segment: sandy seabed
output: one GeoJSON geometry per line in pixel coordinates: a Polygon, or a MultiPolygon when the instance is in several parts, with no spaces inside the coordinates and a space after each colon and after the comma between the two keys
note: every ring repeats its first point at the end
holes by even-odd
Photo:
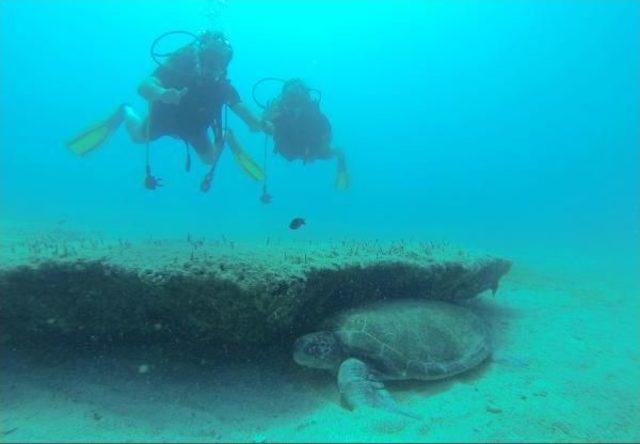
{"type": "Polygon", "coordinates": [[[133,349],[54,360],[36,360],[28,353],[4,350],[0,365],[0,430],[2,442],[84,441],[101,442],[210,442],[221,441],[248,442],[409,441],[413,442],[464,441],[499,442],[526,441],[640,442],[640,309],[637,286],[610,285],[593,275],[566,275],[560,270],[539,272],[535,266],[521,261],[514,264],[495,297],[487,292],[465,304],[491,322],[494,347],[493,358],[477,369],[459,377],[439,382],[386,384],[403,408],[425,415],[423,421],[374,412],[350,412],[341,406],[332,375],[295,366],[287,352],[273,352],[272,359],[256,359],[251,355],[205,363],[157,360],[142,351],[133,349]]]}

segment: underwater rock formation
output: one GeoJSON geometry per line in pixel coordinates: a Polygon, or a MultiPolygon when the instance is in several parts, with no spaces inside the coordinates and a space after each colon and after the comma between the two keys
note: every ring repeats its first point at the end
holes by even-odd
{"type": "Polygon", "coordinates": [[[469,299],[486,290],[496,291],[500,278],[510,270],[511,262],[501,259],[472,255],[433,244],[381,244],[377,242],[338,242],[331,244],[238,244],[227,241],[206,242],[190,240],[186,242],[150,241],[133,244],[126,242],[85,244],[78,240],[61,245],[40,245],[35,252],[33,243],[12,247],[11,260],[3,260],[0,270],[0,321],[3,343],[40,343],[54,340],[70,343],[155,343],[187,344],[206,343],[233,347],[290,341],[336,311],[374,300],[408,297],[447,300],[469,299]]]}

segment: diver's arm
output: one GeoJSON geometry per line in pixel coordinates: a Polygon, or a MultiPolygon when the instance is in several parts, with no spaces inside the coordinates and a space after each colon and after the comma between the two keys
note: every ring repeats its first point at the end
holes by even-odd
{"type": "Polygon", "coordinates": [[[138,88],[138,92],[142,97],[148,101],[152,102],[158,100],[161,95],[163,94],[166,89],[161,84],[160,80],[153,76],[149,76],[142,81],[138,88]]]}
{"type": "Polygon", "coordinates": [[[154,76],[149,76],[139,85],[138,92],[145,99],[150,102],[158,101],[169,104],[178,104],[182,98],[187,92],[187,88],[183,88],[179,90],[174,88],[164,88],[158,78],[154,76]]]}
{"type": "Polygon", "coordinates": [[[258,117],[253,114],[243,102],[239,102],[230,106],[234,113],[244,121],[249,127],[253,132],[262,131],[266,133],[271,134],[272,128],[269,123],[259,119],[258,117]]]}

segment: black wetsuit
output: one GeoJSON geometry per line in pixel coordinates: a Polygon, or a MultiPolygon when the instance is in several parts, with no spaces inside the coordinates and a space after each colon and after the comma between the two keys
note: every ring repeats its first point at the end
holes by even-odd
{"type": "Polygon", "coordinates": [[[187,87],[188,91],[177,105],[167,104],[157,101],[152,103],[150,114],[150,136],[152,140],[164,135],[169,135],[183,139],[199,151],[205,151],[209,145],[208,127],[212,126],[217,144],[222,144],[222,107],[226,104],[232,106],[240,102],[239,94],[226,78],[217,81],[210,78],[203,78],[198,75],[195,50],[194,46],[189,46],[176,53],[164,64],[156,69],[153,74],[161,83],[163,87],[180,89],[187,87]]]}
{"type": "Polygon", "coordinates": [[[290,107],[280,104],[280,108],[273,119],[275,150],[288,160],[299,159],[305,159],[305,153],[310,158],[323,158],[330,155],[329,148],[331,136],[331,126],[326,116],[320,112],[317,102],[307,102],[301,105],[290,107]]]}

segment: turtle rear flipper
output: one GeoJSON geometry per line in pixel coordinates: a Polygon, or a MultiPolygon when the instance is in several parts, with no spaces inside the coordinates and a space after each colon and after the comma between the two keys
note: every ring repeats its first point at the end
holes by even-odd
{"type": "Polygon", "coordinates": [[[381,381],[369,368],[365,363],[355,358],[349,358],[340,365],[338,373],[338,387],[344,404],[351,410],[365,407],[384,410],[410,417],[414,419],[423,419],[418,415],[402,410],[386,389],[381,381]]]}

